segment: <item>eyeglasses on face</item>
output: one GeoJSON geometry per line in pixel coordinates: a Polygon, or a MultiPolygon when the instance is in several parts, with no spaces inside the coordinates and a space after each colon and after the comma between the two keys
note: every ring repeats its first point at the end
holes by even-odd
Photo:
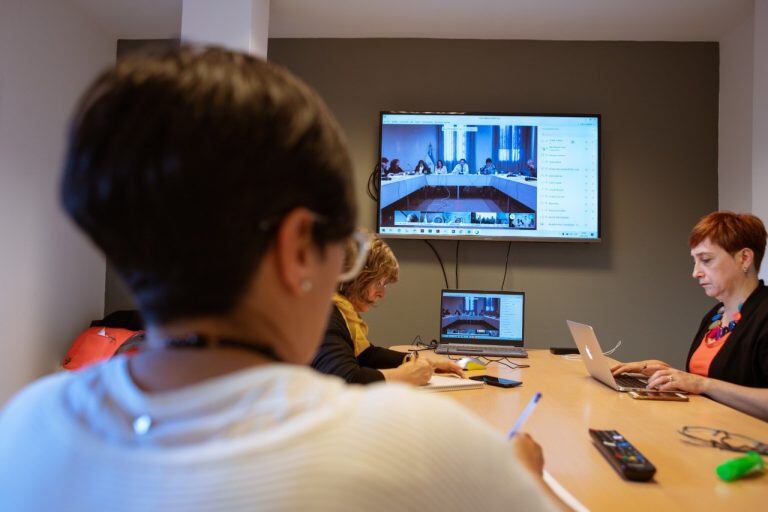
{"type": "Polygon", "coordinates": [[[742,452],[755,451],[763,455],[768,455],[768,445],[754,439],[738,434],[734,434],[724,430],[700,426],[684,426],[678,432],[685,437],[685,441],[694,444],[702,446],[709,446],[736,452],[742,452]]]}
{"type": "Polygon", "coordinates": [[[339,282],[347,282],[353,280],[360,272],[365,264],[368,253],[370,249],[373,238],[372,234],[359,228],[350,235],[349,240],[351,253],[347,257],[349,262],[351,262],[351,266],[338,277],[339,282]]]}
{"type": "MultiPolygon", "coordinates": [[[[343,282],[350,281],[356,277],[362,269],[365,263],[373,238],[372,234],[358,227],[353,233],[344,239],[349,245],[351,252],[347,257],[347,261],[352,263],[350,267],[341,274],[338,278],[339,282],[343,282]]],[[[263,220],[258,225],[258,229],[267,233],[277,229],[281,222],[284,216],[280,215],[276,215],[263,220]]],[[[314,213],[316,225],[324,227],[327,226],[329,221],[326,217],[320,214],[314,213]]]]}

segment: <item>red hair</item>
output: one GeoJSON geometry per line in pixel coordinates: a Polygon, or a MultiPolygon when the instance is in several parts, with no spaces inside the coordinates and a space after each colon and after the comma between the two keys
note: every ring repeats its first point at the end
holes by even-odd
{"type": "Polygon", "coordinates": [[[688,244],[691,249],[708,239],[713,243],[718,245],[731,254],[745,248],[751,249],[754,254],[754,264],[758,272],[765,252],[767,234],[763,222],[756,216],[749,214],[738,214],[726,211],[715,211],[701,218],[690,233],[688,244]]]}

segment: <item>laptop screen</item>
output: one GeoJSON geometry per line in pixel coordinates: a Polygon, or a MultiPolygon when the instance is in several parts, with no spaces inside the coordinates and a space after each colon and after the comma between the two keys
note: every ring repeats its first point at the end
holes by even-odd
{"type": "Polygon", "coordinates": [[[498,292],[459,290],[443,290],[441,298],[441,311],[440,342],[445,343],[473,343],[518,346],[523,346],[524,301],[524,292],[498,292]]]}

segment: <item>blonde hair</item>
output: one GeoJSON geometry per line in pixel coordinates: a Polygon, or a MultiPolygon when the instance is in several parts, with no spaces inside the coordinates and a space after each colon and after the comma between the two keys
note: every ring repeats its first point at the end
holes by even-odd
{"type": "MultiPolygon", "coordinates": [[[[399,264],[390,247],[376,235],[372,241],[365,263],[359,274],[353,280],[339,284],[339,293],[344,296],[352,302],[367,302],[366,292],[371,284],[383,281],[387,284],[397,282],[399,275],[399,264]]],[[[351,250],[347,254],[348,259],[352,257],[351,250]]]]}

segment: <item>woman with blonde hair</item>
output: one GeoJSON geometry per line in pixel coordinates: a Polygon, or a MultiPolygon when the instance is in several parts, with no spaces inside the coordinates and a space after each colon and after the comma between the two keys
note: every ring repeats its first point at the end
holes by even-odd
{"type": "MultiPolygon", "coordinates": [[[[340,284],[337,292],[332,299],[334,303],[325,336],[311,365],[321,372],[339,376],[351,383],[366,384],[383,380],[407,382],[416,385],[426,384],[435,370],[462,375],[461,369],[449,359],[432,354],[406,358],[404,353],[371,344],[368,338],[368,326],[359,314],[366,312],[385,297],[387,286],[396,282],[399,277],[399,265],[390,247],[380,238],[374,237],[363,268],[355,279],[340,284]]],[[[347,253],[347,261],[353,261],[353,255],[347,253]]]]}

